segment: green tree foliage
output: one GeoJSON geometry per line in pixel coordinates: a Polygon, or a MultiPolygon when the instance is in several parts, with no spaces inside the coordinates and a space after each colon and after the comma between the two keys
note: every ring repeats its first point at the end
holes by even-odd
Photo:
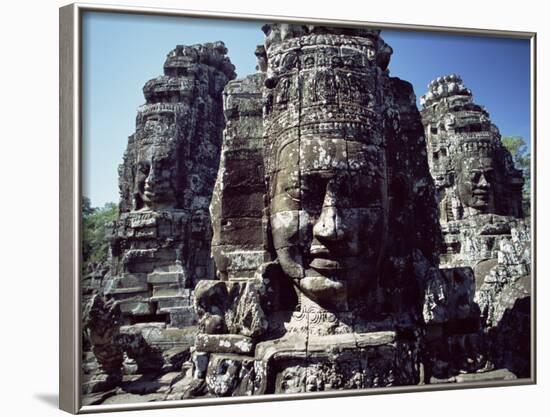
{"type": "Polygon", "coordinates": [[[116,220],[118,215],[118,205],[114,203],[107,203],[101,208],[96,208],[92,207],[89,198],[83,196],[82,201],[82,245],[83,267],[85,271],[91,266],[96,265],[107,260],[108,254],[109,243],[107,235],[111,226],[112,222],[116,220]]]}
{"type": "Polygon", "coordinates": [[[503,145],[508,149],[512,156],[516,168],[522,171],[525,181],[523,189],[523,203],[525,214],[529,215],[530,211],[531,191],[531,173],[530,169],[531,155],[524,139],[519,136],[503,136],[502,141],[503,145]]]}
{"type": "Polygon", "coordinates": [[[81,205],[82,203],[82,214],[83,216],[87,216],[93,213],[94,209],[91,205],[91,200],[87,197],[84,196],[83,195],[81,205]]]}

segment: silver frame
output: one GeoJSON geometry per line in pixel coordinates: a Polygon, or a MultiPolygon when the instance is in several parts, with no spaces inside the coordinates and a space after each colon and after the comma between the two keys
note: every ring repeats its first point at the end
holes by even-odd
{"type": "Polygon", "coordinates": [[[373,22],[340,20],[203,11],[74,3],[60,8],[59,22],[60,46],[60,174],[59,263],[60,270],[59,349],[59,407],[63,410],[74,414],[113,411],[168,408],[235,403],[245,403],[395,393],[511,386],[536,384],[536,307],[537,303],[536,278],[536,184],[536,32],[527,32],[373,22]],[[427,385],[351,390],[320,393],[272,394],[255,397],[243,397],[176,400],[162,402],[113,405],[81,406],[81,293],[80,289],[81,257],[81,105],[81,19],[84,12],[99,12],[167,16],[197,17],[236,20],[282,22],[299,22],[329,25],[350,26],[370,26],[382,29],[395,29],[411,31],[440,32],[525,39],[531,40],[531,155],[532,189],[531,208],[532,244],[531,363],[531,377],[517,380],[427,385]]]}

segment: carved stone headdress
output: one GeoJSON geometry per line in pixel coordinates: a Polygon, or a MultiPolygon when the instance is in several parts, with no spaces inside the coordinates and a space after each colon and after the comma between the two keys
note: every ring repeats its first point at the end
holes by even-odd
{"type": "Polygon", "coordinates": [[[428,107],[443,98],[455,95],[460,95],[471,96],[472,94],[471,90],[465,87],[460,76],[456,74],[452,74],[443,76],[431,81],[428,86],[429,91],[425,95],[421,96],[420,100],[421,106],[428,107]]]}
{"type": "Polygon", "coordinates": [[[381,115],[380,76],[386,72],[392,50],[379,35],[379,30],[369,29],[335,28],[281,24],[264,25],[263,30],[266,35],[265,46],[267,61],[267,72],[265,98],[265,164],[267,173],[272,172],[277,150],[284,144],[305,137],[328,138],[362,141],[378,146],[383,146],[383,123],[381,115]]]}
{"type": "Polygon", "coordinates": [[[450,142],[449,153],[453,161],[458,161],[463,158],[468,157],[489,157],[493,155],[501,145],[499,138],[494,136],[491,132],[478,132],[470,138],[451,138],[450,142]]]}

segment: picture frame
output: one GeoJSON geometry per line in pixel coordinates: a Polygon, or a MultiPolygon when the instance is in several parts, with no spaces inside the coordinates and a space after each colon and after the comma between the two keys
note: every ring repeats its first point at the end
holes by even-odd
{"type": "Polygon", "coordinates": [[[221,13],[133,7],[124,7],[82,4],[73,4],[60,8],[60,408],[71,413],[79,413],[204,405],[230,403],[314,398],[445,389],[470,388],[530,384],[536,383],[535,320],[536,294],[536,267],[535,250],[536,226],[535,193],[536,177],[532,178],[531,213],[530,225],[531,229],[530,247],[532,256],[529,277],[531,288],[529,307],[531,314],[529,377],[523,378],[461,382],[457,384],[443,384],[407,385],[391,387],[365,388],[295,394],[278,394],[160,401],[152,403],[125,403],[113,405],[82,405],[82,323],[83,319],[82,290],[82,198],[83,180],[82,161],[84,149],[82,144],[83,128],[83,16],[87,13],[102,13],[166,17],[184,17],[256,22],[288,23],[343,27],[371,27],[382,30],[398,30],[425,33],[439,33],[469,35],[527,40],[530,44],[530,121],[532,166],[536,158],[536,110],[535,106],[536,64],[536,33],[392,24],[373,22],[345,21],[221,13]]]}

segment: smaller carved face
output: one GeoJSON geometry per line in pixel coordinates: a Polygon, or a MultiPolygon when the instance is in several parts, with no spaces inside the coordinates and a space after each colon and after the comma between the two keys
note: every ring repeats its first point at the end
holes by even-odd
{"type": "Polygon", "coordinates": [[[158,157],[152,156],[141,158],[136,167],[135,186],[134,198],[136,210],[155,209],[163,209],[171,207],[176,203],[174,189],[172,185],[172,169],[170,161],[168,157],[158,157]]]}
{"type": "Polygon", "coordinates": [[[309,55],[304,58],[302,66],[303,69],[310,69],[315,67],[315,56],[313,55],[309,55]]]}
{"type": "Polygon", "coordinates": [[[375,46],[371,46],[367,48],[367,59],[369,59],[369,61],[374,61],[376,57],[376,51],[374,47],[375,46]]]}
{"type": "Polygon", "coordinates": [[[369,41],[367,45],[366,50],[367,59],[370,61],[374,61],[376,58],[377,49],[376,45],[373,41],[369,41]]]}
{"type": "Polygon", "coordinates": [[[454,129],[454,128],[456,124],[456,118],[454,115],[450,114],[449,114],[445,117],[444,124],[445,130],[450,131],[448,130],[454,129]]]}
{"type": "Polygon", "coordinates": [[[461,160],[460,165],[460,171],[457,183],[459,196],[461,201],[464,206],[473,208],[482,213],[487,213],[494,209],[494,193],[495,173],[494,162],[493,158],[483,157],[481,158],[469,157],[461,160]]]}

